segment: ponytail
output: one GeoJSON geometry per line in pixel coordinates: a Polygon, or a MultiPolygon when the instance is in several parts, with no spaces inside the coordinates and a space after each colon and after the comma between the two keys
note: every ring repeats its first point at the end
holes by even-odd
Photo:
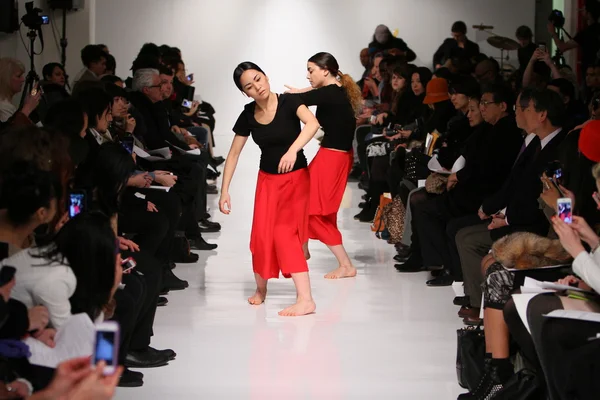
{"type": "Polygon", "coordinates": [[[350,75],[344,74],[338,70],[337,75],[343,88],[346,90],[346,93],[355,114],[358,115],[362,106],[362,101],[363,99],[361,90],[350,75]]]}

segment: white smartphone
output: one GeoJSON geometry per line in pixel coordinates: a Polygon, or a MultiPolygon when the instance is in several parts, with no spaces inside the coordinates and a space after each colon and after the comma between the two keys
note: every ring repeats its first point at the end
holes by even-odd
{"type": "Polygon", "coordinates": [[[96,325],[96,338],[94,350],[94,354],[92,358],[93,366],[103,360],[106,364],[104,371],[105,376],[114,374],[118,366],[118,361],[120,337],[120,329],[118,323],[114,321],[106,321],[96,325]]]}
{"type": "Polygon", "coordinates": [[[186,108],[191,109],[193,104],[192,101],[185,99],[183,99],[182,104],[182,106],[186,108]]]}
{"type": "Polygon", "coordinates": [[[558,215],[561,220],[568,224],[571,224],[573,220],[572,207],[572,203],[570,198],[559,198],[557,201],[557,205],[558,215]]]}

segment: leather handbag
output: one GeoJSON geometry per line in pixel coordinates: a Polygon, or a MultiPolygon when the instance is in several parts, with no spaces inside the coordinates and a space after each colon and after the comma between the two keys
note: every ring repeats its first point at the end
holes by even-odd
{"type": "Polygon", "coordinates": [[[384,207],[392,202],[392,200],[384,195],[381,195],[379,205],[376,211],[375,217],[371,226],[371,230],[374,232],[383,232],[385,229],[385,225],[382,217],[383,213],[384,207]]]}
{"type": "Polygon", "coordinates": [[[543,391],[540,385],[539,378],[531,371],[527,369],[522,369],[511,377],[504,385],[503,389],[494,396],[494,400],[535,400],[543,398],[543,391]]]}
{"type": "Polygon", "coordinates": [[[463,328],[457,330],[457,349],[456,366],[458,383],[462,387],[472,392],[476,389],[484,373],[485,357],[485,336],[483,330],[480,325],[476,327],[471,326],[463,328]]]}

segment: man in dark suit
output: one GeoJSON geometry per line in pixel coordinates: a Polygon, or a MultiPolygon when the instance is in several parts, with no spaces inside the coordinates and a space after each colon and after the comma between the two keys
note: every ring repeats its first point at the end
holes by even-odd
{"type": "Polygon", "coordinates": [[[465,155],[466,163],[465,168],[449,177],[449,191],[425,202],[413,205],[413,222],[420,246],[421,263],[418,257],[412,257],[403,265],[397,265],[396,269],[401,272],[413,272],[444,267],[444,274],[427,283],[431,286],[447,286],[453,283],[452,264],[452,247],[446,233],[450,224],[456,228],[456,224],[450,222],[459,218],[461,227],[468,226],[478,222],[476,213],[483,200],[497,191],[507,178],[523,141],[521,131],[515,122],[515,117],[511,114],[514,102],[514,96],[508,87],[501,85],[491,85],[484,88],[480,106],[483,118],[490,127],[483,132],[484,137],[474,138],[477,144],[468,146],[472,150],[465,155]]]}
{"type": "Polygon", "coordinates": [[[521,95],[517,109],[525,119],[529,132],[535,134],[518,157],[508,179],[498,192],[484,201],[478,212],[480,219],[489,222],[462,229],[456,236],[456,242],[460,256],[464,279],[465,291],[470,300],[471,307],[478,308],[481,303],[481,284],[483,280],[481,269],[481,261],[496,240],[511,233],[524,231],[544,235],[548,234],[549,224],[537,202],[542,190],[542,183],[540,178],[550,162],[557,160],[559,147],[567,133],[561,129],[566,117],[565,108],[561,96],[550,90],[525,89],[521,95]]]}

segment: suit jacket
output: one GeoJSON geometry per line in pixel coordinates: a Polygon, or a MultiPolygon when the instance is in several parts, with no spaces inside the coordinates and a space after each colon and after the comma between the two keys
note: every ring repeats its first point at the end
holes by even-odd
{"type": "Polygon", "coordinates": [[[545,236],[548,232],[549,224],[539,204],[538,199],[542,191],[542,184],[540,178],[550,162],[558,160],[560,144],[566,136],[564,129],[556,135],[539,153],[533,151],[532,142],[518,160],[512,170],[509,178],[500,191],[490,198],[486,199],[482,207],[487,216],[506,208],[506,217],[509,225],[501,229],[491,231],[492,238],[496,240],[510,233],[522,231],[532,232],[545,236]]]}
{"type": "Polygon", "coordinates": [[[447,195],[448,201],[451,208],[457,210],[459,215],[475,212],[480,206],[484,199],[493,194],[500,189],[508,177],[523,142],[523,137],[521,131],[517,126],[514,117],[508,115],[492,126],[486,123],[479,125],[466,143],[463,155],[466,160],[465,167],[457,173],[458,183],[447,195]]]}

